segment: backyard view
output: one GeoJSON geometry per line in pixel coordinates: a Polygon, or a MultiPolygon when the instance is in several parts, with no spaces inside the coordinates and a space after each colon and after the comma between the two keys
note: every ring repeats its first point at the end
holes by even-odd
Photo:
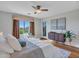
{"type": "Polygon", "coordinates": [[[22,40],[28,36],[30,24],[29,21],[24,20],[20,20],[19,23],[19,29],[20,39],[22,39],[22,40]]]}

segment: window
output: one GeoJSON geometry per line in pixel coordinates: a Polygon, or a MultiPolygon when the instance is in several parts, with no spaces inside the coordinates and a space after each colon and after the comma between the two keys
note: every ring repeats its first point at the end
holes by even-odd
{"type": "Polygon", "coordinates": [[[56,21],[58,21],[58,25],[56,26],[58,26],[58,30],[65,30],[66,28],[66,18],[60,18],[56,21]]]}
{"type": "Polygon", "coordinates": [[[19,33],[21,34],[25,34],[29,32],[29,29],[30,25],[29,21],[21,20],[19,22],[19,33]]]}
{"type": "Polygon", "coordinates": [[[55,20],[51,20],[51,29],[56,30],[57,28],[57,19],[53,19],[55,20]]]}
{"type": "Polygon", "coordinates": [[[64,16],[63,18],[55,19],[51,20],[51,29],[56,30],[65,30],[66,28],[66,18],[64,16]]]}
{"type": "Polygon", "coordinates": [[[43,36],[46,36],[46,22],[44,20],[42,24],[43,26],[43,36]]]}

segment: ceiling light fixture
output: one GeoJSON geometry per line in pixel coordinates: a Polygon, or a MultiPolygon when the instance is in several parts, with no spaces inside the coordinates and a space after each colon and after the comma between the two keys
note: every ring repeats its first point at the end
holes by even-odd
{"type": "Polygon", "coordinates": [[[43,11],[39,10],[36,10],[37,13],[41,13],[43,11]]]}

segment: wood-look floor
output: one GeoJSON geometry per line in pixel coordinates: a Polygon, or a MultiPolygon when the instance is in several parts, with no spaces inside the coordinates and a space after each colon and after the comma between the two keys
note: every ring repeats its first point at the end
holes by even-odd
{"type": "Polygon", "coordinates": [[[55,43],[51,43],[57,47],[70,51],[71,53],[69,57],[70,58],[78,58],[79,56],[79,48],[78,48],[71,46],[63,44],[57,42],[53,42],[55,43]]]}
{"type": "Polygon", "coordinates": [[[48,40],[46,41],[52,44],[57,47],[70,51],[71,53],[69,57],[70,58],[79,58],[79,48],[78,48],[71,46],[60,43],[59,43],[55,41],[50,41],[48,40]]]}

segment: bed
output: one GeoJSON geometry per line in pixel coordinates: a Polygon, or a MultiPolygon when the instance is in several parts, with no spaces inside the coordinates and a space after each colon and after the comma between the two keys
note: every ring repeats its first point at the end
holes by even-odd
{"type": "Polygon", "coordinates": [[[32,38],[28,40],[27,40],[26,44],[27,42],[26,47],[23,48],[22,51],[16,52],[10,55],[12,56],[9,57],[14,58],[68,58],[71,52],[68,51],[57,47],[49,43],[46,43],[38,39],[32,38]]]}

